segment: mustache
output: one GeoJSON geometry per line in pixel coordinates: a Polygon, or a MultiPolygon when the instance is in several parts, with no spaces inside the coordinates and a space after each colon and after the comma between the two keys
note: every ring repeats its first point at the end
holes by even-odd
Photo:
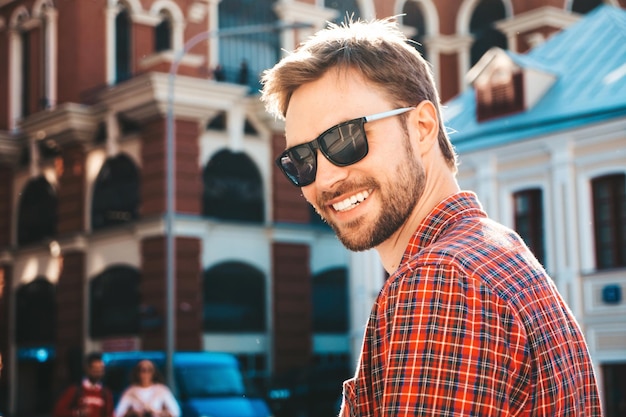
{"type": "Polygon", "coordinates": [[[368,189],[376,189],[380,188],[379,182],[373,178],[367,178],[367,179],[359,181],[344,182],[335,189],[331,191],[324,191],[320,193],[316,199],[316,207],[322,208],[328,205],[328,202],[344,194],[351,194],[357,190],[368,189]]]}

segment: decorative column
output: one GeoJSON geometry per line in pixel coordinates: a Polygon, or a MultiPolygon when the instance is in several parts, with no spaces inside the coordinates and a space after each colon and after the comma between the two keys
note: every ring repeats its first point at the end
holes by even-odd
{"type": "Polygon", "coordinates": [[[60,389],[72,379],[71,370],[76,370],[76,363],[80,361],[86,335],[84,331],[89,325],[84,321],[88,316],[85,302],[86,298],[85,277],[85,266],[86,258],[84,250],[85,242],[71,242],[73,243],[62,247],[62,270],[56,287],[57,315],[56,368],[56,376],[54,380],[58,385],[52,389],[60,389]]]}
{"type": "Polygon", "coordinates": [[[576,317],[580,319],[583,313],[580,290],[580,286],[576,284],[577,273],[580,269],[577,247],[579,242],[577,219],[577,204],[574,187],[576,182],[573,151],[568,143],[557,145],[560,141],[555,141],[555,146],[551,146],[551,157],[552,203],[550,207],[553,211],[551,216],[554,221],[553,226],[555,254],[553,278],[560,292],[576,317]]]}
{"type": "Polygon", "coordinates": [[[272,248],[273,280],[273,349],[272,354],[273,372],[280,373],[309,362],[312,355],[312,293],[310,263],[310,250],[308,245],[289,243],[274,243],[272,248]]]}
{"type": "Polygon", "coordinates": [[[445,102],[460,93],[465,89],[465,75],[469,69],[469,52],[473,38],[468,35],[441,35],[436,37],[430,38],[425,42],[431,61],[438,72],[436,78],[439,82],[441,101],[445,102]]]}
{"type": "MultiPolygon", "coordinates": [[[[9,164],[0,164],[0,251],[11,246],[11,235],[12,225],[15,220],[12,216],[13,188],[14,173],[12,168],[9,164]]],[[[0,152],[3,152],[1,144],[0,145],[0,152]]]]}
{"type": "MultiPolygon", "coordinates": [[[[202,314],[201,249],[200,239],[183,237],[176,237],[176,309],[175,313],[176,321],[176,349],[183,351],[202,350],[202,314]]],[[[151,312],[152,318],[159,319],[160,325],[141,328],[141,346],[143,350],[161,350],[165,348],[166,284],[166,244],[164,236],[146,237],[141,243],[142,271],[140,290],[143,307],[151,312]]]]}
{"type": "Polygon", "coordinates": [[[57,42],[58,13],[56,9],[49,7],[45,9],[45,67],[46,86],[45,96],[48,102],[48,106],[53,109],[56,105],[57,99],[57,75],[58,55],[57,42]]]}
{"type": "Polygon", "coordinates": [[[86,183],[85,179],[86,157],[86,153],[82,144],[78,143],[67,143],[62,148],[62,163],[57,169],[61,171],[60,176],[58,194],[58,226],[57,228],[59,236],[70,234],[76,234],[81,232],[85,229],[86,209],[85,205],[86,201],[86,183]]]}
{"type": "Polygon", "coordinates": [[[88,288],[86,276],[86,243],[83,236],[86,224],[86,152],[82,141],[72,133],[68,133],[60,144],[62,150],[61,157],[57,164],[57,172],[59,183],[57,194],[58,200],[58,212],[57,228],[61,250],[61,270],[56,290],[57,305],[56,376],[54,380],[59,389],[76,377],[76,373],[81,372],[82,358],[88,327],[86,320],[88,316],[87,305],[88,288]]]}
{"type": "MultiPolygon", "coordinates": [[[[176,350],[200,350],[202,338],[202,295],[200,291],[201,285],[201,241],[196,238],[175,236],[175,308],[176,350]]],[[[162,319],[162,325],[141,329],[142,350],[158,349],[162,351],[165,347],[165,319],[167,315],[166,304],[166,272],[167,268],[166,235],[152,233],[141,241],[142,273],[140,288],[142,303],[153,311],[155,316],[162,319]]],[[[156,118],[145,123],[142,132],[142,218],[164,216],[166,205],[166,156],[165,151],[166,127],[164,118],[156,118]]],[[[199,151],[199,125],[197,121],[175,120],[176,132],[176,177],[176,213],[201,214],[201,198],[202,194],[201,173],[197,158],[199,151]]],[[[175,219],[173,234],[178,234],[175,219]]]]}

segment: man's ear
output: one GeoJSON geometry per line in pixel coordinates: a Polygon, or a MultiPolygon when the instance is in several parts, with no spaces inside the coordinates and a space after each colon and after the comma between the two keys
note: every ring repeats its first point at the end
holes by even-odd
{"type": "Polygon", "coordinates": [[[419,149],[422,156],[430,151],[432,147],[438,145],[439,122],[435,105],[431,102],[427,100],[424,100],[418,104],[414,110],[410,112],[408,121],[410,130],[418,133],[419,149]]]}

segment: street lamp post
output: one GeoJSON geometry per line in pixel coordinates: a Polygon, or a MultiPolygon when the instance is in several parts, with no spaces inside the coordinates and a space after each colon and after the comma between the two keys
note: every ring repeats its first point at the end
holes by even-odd
{"type": "Polygon", "coordinates": [[[196,35],[187,41],[181,50],[176,52],[170,68],[168,82],[168,97],[166,117],[166,213],[165,217],[166,229],[166,358],[165,368],[167,383],[171,387],[174,381],[173,355],[175,351],[176,313],[175,286],[175,252],[176,248],[174,233],[176,182],[176,175],[174,107],[174,83],[180,62],[188,51],[201,42],[213,37],[235,36],[285,30],[289,29],[310,28],[310,24],[299,23],[287,24],[279,22],[272,24],[251,25],[203,32],[196,35]]]}

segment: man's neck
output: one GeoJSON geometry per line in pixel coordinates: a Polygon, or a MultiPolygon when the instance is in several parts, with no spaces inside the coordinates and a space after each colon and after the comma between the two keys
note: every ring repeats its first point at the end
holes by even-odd
{"type": "Polygon", "coordinates": [[[390,275],[394,273],[399,266],[403,256],[410,241],[417,229],[434,208],[442,201],[448,197],[459,192],[460,189],[453,175],[448,176],[439,181],[427,183],[424,191],[418,203],[405,222],[391,237],[376,248],[378,252],[384,268],[390,275]]]}
{"type": "Polygon", "coordinates": [[[87,383],[88,386],[100,386],[101,384],[101,380],[97,379],[93,379],[88,377],[83,380],[87,383]]]}

